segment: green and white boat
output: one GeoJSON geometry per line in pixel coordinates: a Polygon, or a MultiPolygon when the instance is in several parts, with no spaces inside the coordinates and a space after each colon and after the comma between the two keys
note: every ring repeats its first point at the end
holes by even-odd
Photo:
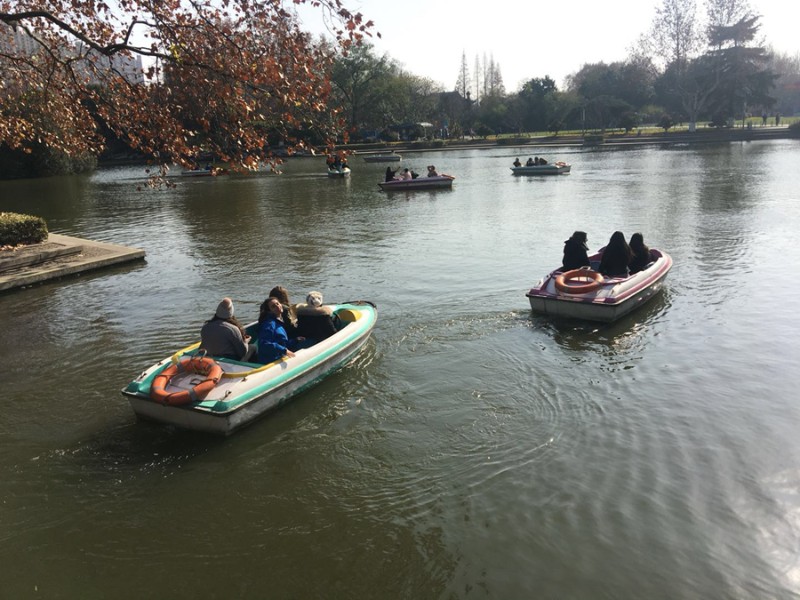
{"type": "MultiPolygon", "coordinates": [[[[228,435],[284,404],[296,395],[347,364],[359,351],[367,341],[376,323],[378,311],[373,303],[363,301],[332,305],[333,312],[344,326],[331,336],[309,348],[298,350],[293,358],[286,357],[265,365],[222,358],[203,357],[199,342],[181,350],[150,367],[123,389],[122,394],[129,399],[132,408],[138,417],[178,426],[187,429],[223,435],[228,435]],[[196,370],[182,368],[193,361],[201,361],[214,365],[215,380],[221,366],[221,376],[206,394],[210,380],[196,370]],[[194,401],[194,395],[184,403],[164,402],[164,393],[187,398],[186,394],[203,388],[203,397],[194,401]],[[163,383],[166,390],[158,390],[163,383]]],[[[256,339],[257,323],[247,325],[247,331],[256,339]]]]}

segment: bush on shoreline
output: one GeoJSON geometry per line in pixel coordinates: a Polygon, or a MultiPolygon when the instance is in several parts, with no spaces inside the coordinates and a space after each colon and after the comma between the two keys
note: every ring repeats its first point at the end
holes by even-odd
{"type": "Polygon", "coordinates": [[[7,212],[0,212],[0,247],[26,245],[40,243],[46,240],[48,236],[48,232],[46,222],[40,217],[22,214],[7,212]]]}

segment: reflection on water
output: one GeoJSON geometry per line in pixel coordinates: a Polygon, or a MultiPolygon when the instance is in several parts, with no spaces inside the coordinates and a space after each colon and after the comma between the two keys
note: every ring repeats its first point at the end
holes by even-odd
{"type": "Polygon", "coordinates": [[[0,209],[41,214],[53,231],[144,248],[146,261],[0,295],[0,361],[7,409],[0,417],[0,466],[4,475],[1,561],[17,568],[3,586],[8,597],[138,596],[267,597],[631,597],[664,598],[786,597],[798,594],[795,513],[800,409],[790,374],[800,358],[797,335],[800,296],[778,267],[800,255],[790,244],[798,228],[799,150],[792,142],[627,150],[546,148],[548,158],[573,163],[569,177],[518,178],[508,166],[525,148],[404,153],[403,167],[430,164],[456,176],[453,189],[386,194],[378,189],[385,166],[354,164],[351,178],[328,179],[322,159],[291,159],[281,174],[176,180],[177,187],[156,192],[138,189],[146,174],[138,167],[111,169],[86,177],[0,183],[0,209]],[[240,320],[252,321],[269,288],[285,284],[295,301],[317,288],[331,301],[366,299],[377,303],[380,319],[370,342],[351,364],[231,439],[217,439],[137,421],[118,390],[153,362],[194,341],[222,296],[233,297],[240,320]],[[613,231],[642,232],[648,245],[668,250],[675,262],[664,289],[638,311],[610,325],[553,319],[531,314],[525,291],[560,260],[563,241],[576,229],[587,230],[592,249],[604,245],[613,231]]]}

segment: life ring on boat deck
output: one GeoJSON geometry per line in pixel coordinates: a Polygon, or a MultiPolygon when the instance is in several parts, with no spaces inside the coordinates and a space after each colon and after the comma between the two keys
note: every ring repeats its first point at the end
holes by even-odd
{"type": "Polygon", "coordinates": [[[558,275],[555,279],[555,286],[559,291],[572,294],[581,294],[591,292],[596,290],[600,287],[604,280],[603,276],[598,272],[588,269],[574,269],[558,275]],[[587,279],[591,281],[586,282],[587,279]]]}
{"type": "Polygon", "coordinates": [[[170,365],[155,377],[150,389],[150,396],[153,400],[170,405],[181,405],[199,401],[205,398],[216,385],[223,374],[223,368],[212,358],[197,356],[181,359],[177,364],[170,365]],[[176,375],[185,372],[202,375],[206,378],[190,389],[172,393],[168,393],[166,389],[169,382],[176,375]]]}

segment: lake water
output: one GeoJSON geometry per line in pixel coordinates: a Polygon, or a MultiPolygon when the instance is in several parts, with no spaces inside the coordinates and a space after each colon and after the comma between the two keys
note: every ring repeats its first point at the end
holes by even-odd
{"type": "Polygon", "coordinates": [[[513,177],[509,168],[516,155],[524,161],[532,149],[458,150],[404,155],[404,164],[422,172],[428,163],[457,177],[452,190],[386,194],[377,189],[385,167],[352,157],[349,180],[327,179],[323,159],[290,159],[282,174],[179,181],[175,190],[138,190],[145,173],[137,166],[102,170],[89,177],[0,182],[0,209],[41,215],[53,232],[143,248],[147,260],[0,295],[0,371],[5,406],[0,416],[0,598],[615,598],[800,598],[800,407],[795,376],[800,358],[800,283],[793,271],[800,259],[800,145],[795,140],[668,148],[599,149],[547,148],[546,157],[573,163],[571,175],[544,178],[513,177]],[[252,320],[270,288],[285,284],[295,302],[316,288],[331,302],[364,299],[377,303],[380,318],[370,341],[353,364],[231,438],[219,439],[136,420],[120,389],[152,363],[195,341],[220,299],[230,294],[241,320],[252,320]],[[563,243],[575,229],[587,230],[591,250],[604,245],[613,231],[642,232],[648,245],[669,251],[675,262],[664,290],[644,308],[611,325],[551,320],[531,314],[525,292],[560,261],[563,243]]]}

